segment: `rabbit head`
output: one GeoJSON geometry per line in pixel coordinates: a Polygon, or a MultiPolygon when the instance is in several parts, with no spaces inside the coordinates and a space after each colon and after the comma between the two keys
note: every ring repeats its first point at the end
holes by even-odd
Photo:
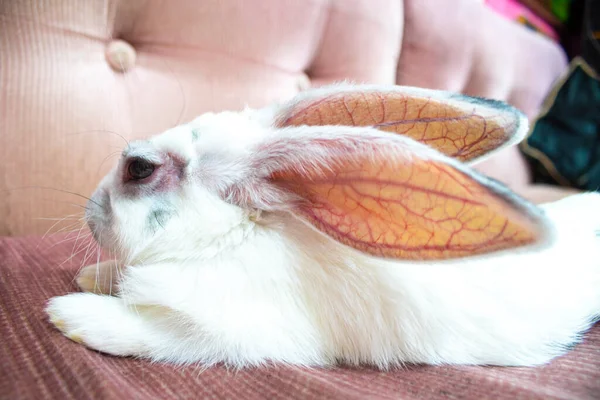
{"type": "Polygon", "coordinates": [[[119,164],[101,183],[88,204],[87,219],[97,240],[129,262],[150,257],[188,258],[218,251],[241,240],[256,222],[256,215],[291,213],[304,221],[326,237],[373,256],[410,260],[439,260],[478,255],[524,246],[539,245],[547,242],[549,229],[540,210],[517,196],[502,185],[473,171],[468,165],[521,140],[527,131],[527,120],[519,111],[501,102],[437,91],[405,87],[383,87],[364,85],[336,85],[302,93],[288,103],[257,110],[205,114],[187,124],[176,127],[146,141],[133,142],[124,150],[119,164]]]}

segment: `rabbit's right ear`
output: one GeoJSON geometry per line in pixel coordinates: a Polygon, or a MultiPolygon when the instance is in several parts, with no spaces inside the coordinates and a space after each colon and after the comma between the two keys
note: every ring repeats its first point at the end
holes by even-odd
{"type": "Polygon", "coordinates": [[[331,125],[357,127],[367,127],[408,136],[462,162],[474,163],[505,147],[518,143],[523,139],[528,129],[528,120],[519,110],[499,101],[472,97],[441,91],[399,86],[347,85],[334,85],[301,93],[288,103],[274,109],[272,124],[278,128],[302,126],[322,126],[331,125]]]}

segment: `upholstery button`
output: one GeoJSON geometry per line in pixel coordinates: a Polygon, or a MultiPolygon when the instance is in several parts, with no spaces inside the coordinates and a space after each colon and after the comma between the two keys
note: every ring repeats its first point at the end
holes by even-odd
{"type": "Polygon", "coordinates": [[[107,46],[105,55],[108,63],[112,69],[118,72],[126,72],[134,67],[136,58],[136,51],[130,44],[122,40],[113,40],[107,46]]]}

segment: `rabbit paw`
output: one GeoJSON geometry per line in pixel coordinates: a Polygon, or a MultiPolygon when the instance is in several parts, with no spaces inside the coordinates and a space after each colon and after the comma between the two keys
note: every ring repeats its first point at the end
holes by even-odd
{"type": "Polygon", "coordinates": [[[94,264],[84,267],[80,272],[76,279],[78,285],[82,291],[98,294],[104,294],[113,295],[118,292],[117,284],[122,274],[122,269],[114,260],[110,260],[98,264],[94,264]]]}
{"type": "Polygon", "coordinates": [[[45,309],[51,323],[62,332],[65,336],[73,341],[102,352],[120,356],[143,355],[145,349],[142,340],[144,334],[139,316],[126,307],[120,298],[108,296],[102,296],[90,293],[76,293],[50,299],[45,309]]]}

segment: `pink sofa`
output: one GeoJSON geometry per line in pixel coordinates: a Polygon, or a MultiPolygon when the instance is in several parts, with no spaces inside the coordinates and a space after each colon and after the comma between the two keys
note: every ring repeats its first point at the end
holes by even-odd
{"type": "MultiPolygon", "coordinates": [[[[207,111],[265,105],[270,102],[287,99],[305,88],[344,79],[362,82],[411,85],[458,91],[510,101],[533,118],[552,83],[565,68],[566,58],[558,45],[495,14],[476,0],[166,0],[21,0],[0,2],[0,197],[0,236],[0,242],[0,399],[162,398],[338,398],[342,399],[416,398],[598,398],[600,391],[600,332],[597,326],[573,352],[545,367],[530,369],[466,367],[414,367],[387,373],[366,369],[305,370],[273,367],[237,372],[216,368],[203,372],[198,368],[181,369],[129,359],[117,359],[93,352],[62,337],[46,320],[41,309],[48,298],[76,290],[73,279],[86,254],[73,245],[73,235],[40,236],[55,222],[39,218],[73,216],[50,230],[70,229],[86,200],[50,189],[61,189],[88,196],[102,175],[111,167],[125,140],[153,134],[207,111]]],[[[513,147],[480,167],[530,198],[563,195],[530,186],[527,171],[517,150],[513,147]]]]}

